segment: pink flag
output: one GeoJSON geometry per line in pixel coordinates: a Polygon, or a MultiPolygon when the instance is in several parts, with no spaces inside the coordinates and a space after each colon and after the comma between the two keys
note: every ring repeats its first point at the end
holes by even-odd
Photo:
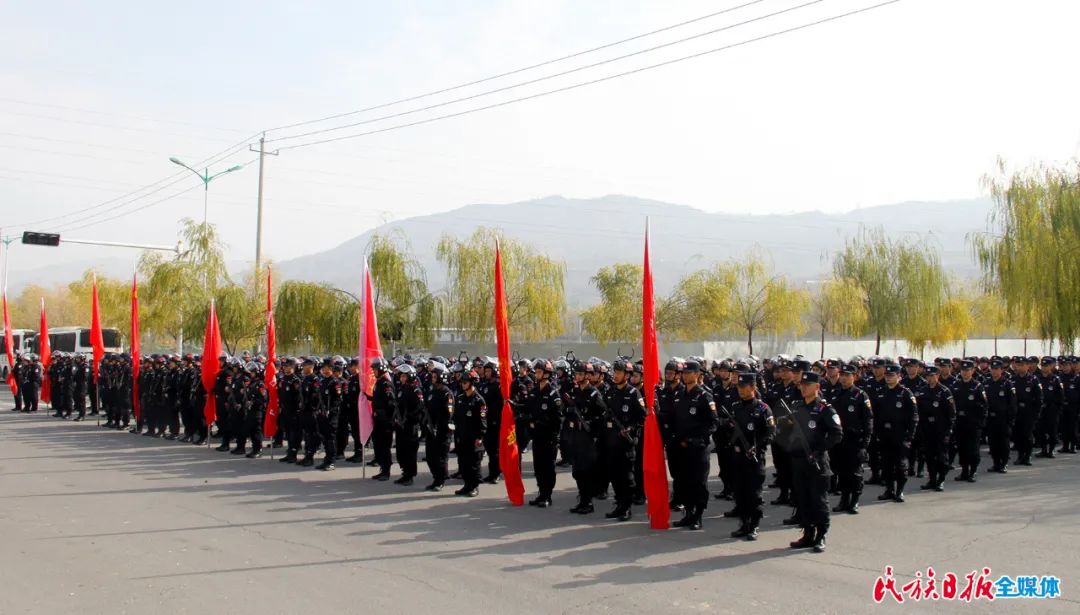
{"type": "Polygon", "coordinates": [[[359,378],[362,388],[358,402],[360,439],[362,443],[367,443],[373,431],[373,411],[367,396],[372,393],[375,379],[375,375],[369,367],[372,360],[382,355],[373,297],[374,297],[369,267],[365,261],[364,268],[364,278],[362,296],[359,349],[359,378]]]}

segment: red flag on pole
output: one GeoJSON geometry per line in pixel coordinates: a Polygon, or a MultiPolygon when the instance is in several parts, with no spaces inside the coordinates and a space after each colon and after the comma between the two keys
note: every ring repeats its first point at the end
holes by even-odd
{"type": "Polygon", "coordinates": [[[130,348],[132,360],[132,407],[137,424],[141,420],[142,414],[139,381],[141,370],[141,347],[139,325],[139,309],[137,287],[137,274],[133,274],[133,282],[131,292],[131,328],[130,335],[131,339],[130,348]]]}
{"type": "Polygon", "coordinates": [[[646,226],[644,256],[642,345],[643,351],[644,389],[647,408],[644,437],[643,460],[644,489],[647,500],[647,511],[650,518],[650,526],[654,529],[668,529],[670,520],[668,496],[668,485],[663,446],[655,410],[656,387],[659,382],[659,357],[654,306],[654,292],[649,243],[649,225],[647,220],[646,226]]]}
{"type": "Polygon", "coordinates": [[[204,345],[202,355],[201,377],[203,386],[206,393],[206,401],[204,411],[207,428],[216,420],[216,398],[214,394],[214,386],[220,369],[221,341],[215,305],[211,302],[210,311],[204,337],[204,345]]]}
{"type": "Polygon", "coordinates": [[[93,280],[92,299],[91,332],[90,331],[93,361],[92,368],[92,380],[95,385],[98,384],[100,363],[104,355],[104,347],[102,329],[100,319],[100,309],[96,273],[93,280]]]}
{"type": "Polygon", "coordinates": [[[18,386],[14,376],[15,359],[13,349],[14,340],[10,322],[8,306],[5,287],[3,294],[3,317],[4,335],[6,356],[9,368],[6,380],[10,388],[13,395],[18,395],[18,386]]]}
{"type": "Polygon", "coordinates": [[[501,424],[499,438],[499,466],[505,477],[505,483],[509,501],[515,506],[522,506],[524,502],[524,486],[522,481],[520,465],[520,453],[516,440],[516,430],[514,417],[510,402],[513,373],[509,338],[507,301],[505,296],[500,247],[496,241],[495,275],[495,325],[497,337],[498,358],[501,367],[500,374],[500,386],[504,402],[501,411],[501,424]]]}
{"type": "Polygon", "coordinates": [[[370,271],[365,261],[364,268],[364,279],[363,283],[359,349],[359,378],[362,388],[358,403],[360,439],[362,443],[367,443],[373,431],[373,414],[370,402],[366,396],[372,394],[375,378],[370,366],[371,360],[382,356],[381,346],[373,297],[374,297],[370,271]]]}
{"type": "Polygon", "coordinates": [[[273,313],[271,272],[268,267],[267,280],[267,295],[266,299],[267,309],[267,361],[264,375],[268,396],[268,402],[264,425],[264,437],[271,438],[277,433],[279,404],[277,384],[276,345],[276,327],[273,313]]]}
{"type": "Polygon", "coordinates": [[[51,364],[51,345],[49,337],[45,303],[44,298],[41,298],[41,304],[38,341],[39,354],[43,372],[42,385],[40,397],[41,401],[47,403],[51,403],[51,382],[48,376],[48,371],[51,364]]]}

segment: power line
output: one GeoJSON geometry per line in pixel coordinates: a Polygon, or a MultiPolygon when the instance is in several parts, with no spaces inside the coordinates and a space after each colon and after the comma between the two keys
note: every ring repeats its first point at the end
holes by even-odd
{"type": "Polygon", "coordinates": [[[826,0],[810,0],[804,3],[733,24],[622,55],[529,80],[427,106],[338,126],[268,139],[268,142],[274,142],[295,139],[327,133],[428,111],[457,103],[464,102],[565,76],[656,51],[743,26],[768,19],[824,2],[826,0]]]}
{"type": "Polygon", "coordinates": [[[469,82],[357,110],[332,115],[317,119],[299,122],[268,129],[268,132],[293,128],[350,116],[442,94],[499,79],[603,50],[708,19],[759,3],[766,0],[755,0],[742,4],[658,29],[574,53],[469,82]]]}
{"type": "MultiPolygon", "coordinates": [[[[142,187],[89,207],[73,210],[60,215],[31,221],[12,224],[11,227],[24,228],[34,225],[45,223],[75,215],[96,210],[164,183],[165,185],[159,187],[118,206],[104,210],[101,214],[113,210],[117,207],[127,204],[156,193],[177,183],[187,177],[187,172],[179,172],[142,187]]],[[[218,153],[195,164],[197,166],[212,164],[232,156],[247,145],[250,138],[242,141],[218,153]]]]}
{"type": "MultiPolygon", "coordinates": [[[[165,202],[199,187],[198,184],[153,202],[147,203],[128,211],[120,213],[116,215],[101,219],[92,221],[78,226],[66,227],[67,224],[73,224],[83,220],[72,221],[54,229],[57,233],[61,230],[65,232],[69,232],[75,230],[79,230],[117,219],[149,208],[165,202]]],[[[246,166],[257,160],[256,157],[242,163],[242,166],[246,166]]],[[[95,217],[105,212],[104,211],[89,217],[95,217]]],[[[126,204],[122,204],[115,207],[120,207],[126,204]]]]}
{"type": "Polygon", "coordinates": [[[223,128],[181,121],[129,115],[55,104],[21,100],[4,97],[0,97],[0,102],[16,104],[34,107],[50,108],[111,117],[134,119],[135,120],[178,125],[226,132],[245,133],[243,129],[223,128]]]}
{"type": "Polygon", "coordinates": [[[888,0],[883,2],[771,33],[712,49],[623,72],[538,93],[484,106],[373,130],[298,144],[281,146],[278,150],[288,150],[373,135],[458,117],[543,97],[609,81],[631,75],[728,50],[843,19],[899,2],[902,0],[888,0]]]}

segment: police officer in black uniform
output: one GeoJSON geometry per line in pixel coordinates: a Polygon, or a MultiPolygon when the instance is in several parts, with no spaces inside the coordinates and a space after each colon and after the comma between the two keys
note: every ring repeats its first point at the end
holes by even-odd
{"type": "Polygon", "coordinates": [[[954,430],[954,438],[962,472],[956,477],[957,481],[975,482],[978,467],[980,463],[980,446],[982,438],[982,431],[985,425],[987,408],[987,397],[981,382],[975,378],[975,363],[970,360],[962,360],[960,364],[960,376],[954,383],[953,393],[956,404],[956,422],[954,430]]]}
{"type": "Polygon", "coordinates": [[[833,512],[845,512],[856,515],[859,510],[859,502],[864,486],[863,468],[868,458],[868,449],[873,433],[874,419],[870,399],[864,391],[855,385],[858,368],[852,364],[842,364],[839,369],[840,373],[837,386],[832,389],[832,399],[827,401],[839,415],[843,432],[843,440],[829,451],[831,469],[838,475],[837,486],[841,496],[838,506],[832,508],[833,512]]]}
{"type": "Polygon", "coordinates": [[[284,432],[284,437],[287,442],[287,453],[278,461],[282,463],[296,463],[302,436],[302,432],[300,424],[300,416],[302,404],[302,379],[296,372],[298,362],[295,358],[287,357],[282,360],[282,373],[278,375],[279,425],[279,431],[284,432]]]}
{"type": "Polygon", "coordinates": [[[916,432],[928,470],[928,481],[919,488],[925,490],[943,491],[943,482],[952,465],[949,459],[949,448],[956,416],[956,405],[952,391],[940,384],[940,368],[932,365],[925,368],[926,384],[917,397],[919,420],[916,432]]]}
{"type": "Polygon", "coordinates": [[[563,403],[558,386],[553,380],[554,367],[551,361],[539,358],[534,364],[534,383],[525,395],[523,411],[532,438],[534,471],[537,483],[538,496],[530,501],[530,505],[545,508],[551,506],[551,498],[556,482],[556,463],[560,430],[563,420],[563,403]]]}
{"type": "Polygon", "coordinates": [[[425,489],[429,491],[440,491],[444,486],[448,473],[448,453],[450,449],[450,441],[453,435],[454,393],[448,388],[449,370],[442,363],[432,362],[429,368],[429,387],[423,403],[425,415],[422,423],[425,440],[425,458],[433,480],[425,489]]]}
{"type": "Polygon", "coordinates": [[[396,372],[398,380],[396,389],[397,405],[394,419],[397,461],[403,475],[393,482],[405,486],[411,486],[417,473],[417,452],[419,447],[421,424],[425,415],[424,398],[418,382],[415,368],[407,363],[397,366],[396,372]]]}
{"type": "Polygon", "coordinates": [[[1036,424],[1035,443],[1042,450],[1035,456],[1046,458],[1054,458],[1058,437],[1059,420],[1065,396],[1065,390],[1061,380],[1056,373],[1056,358],[1051,356],[1044,356],[1040,362],[1041,368],[1037,376],[1043,390],[1043,405],[1040,419],[1036,424]]]}
{"type": "Polygon", "coordinates": [[[1041,382],[1034,372],[1038,361],[1035,357],[1022,358],[1016,363],[1017,373],[1014,379],[1014,384],[1017,396],[1017,412],[1012,433],[1017,453],[1016,464],[1030,466],[1034,440],[1034,430],[1040,419],[1043,403],[1043,390],[1041,382]]]}
{"type": "Polygon", "coordinates": [[[881,459],[882,480],[886,488],[885,492],[877,498],[881,500],[891,500],[900,503],[904,501],[903,490],[907,480],[906,472],[908,455],[918,423],[917,403],[913,394],[899,383],[901,367],[894,363],[889,363],[885,369],[885,387],[879,387],[872,400],[875,422],[875,434],[881,459]]]}
{"type": "Polygon", "coordinates": [[[729,469],[728,475],[734,483],[731,489],[735,505],[734,511],[740,520],[740,527],[730,534],[734,538],[757,539],[759,525],[764,513],[762,490],[765,480],[766,451],[775,434],[775,424],[770,408],[757,397],[757,379],[755,373],[745,372],[737,375],[737,390],[738,400],[729,402],[724,408],[726,415],[721,421],[721,425],[726,424],[728,439],[724,444],[727,457],[725,461],[729,469]]]}
{"type": "Polygon", "coordinates": [[[791,459],[793,492],[803,531],[802,537],[790,544],[791,548],[813,548],[816,553],[825,550],[825,538],[830,526],[828,499],[829,479],[831,475],[827,452],[842,440],[843,432],[840,416],[819,396],[820,376],[812,372],[803,372],[800,382],[801,399],[796,401],[787,420],[791,422],[787,447],[791,459]]]}
{"type": "Polygon", "coordinates": [[[988,403],[986,428],[990,454],[993,464],[989,472],[1006,473],[1010,454],[1010,437],[1017,410],[1016,391],[1011,380],[1006,374],[1004,361],[1000,359],[992,359],[990,363],[990,377],[985,384],[988,403]]]}
{"type": "Polygon", "coordinates": [[[613,510],[606,514],[606,518],[628,521],[631,517],[631,509],[634,493],[634,470],[637,442],[642,437],[645,417],[645,401],[638,389],[630,385],[629,380],[634,368],[629,360],[619,359],[613,364],[612,383],[605,396],[606,411],[600,426],[600,439],[604,440],[601,449],[606,457],[605,466],[614,489],[615,503],[613,510]]]}
{"type": "Polygon", "coordinates": [[[679,457],[680,474],[672,477],[685,508],[685,515],[675,526],[695,530],[702,529],[702,517],[709,500],[708,481],[710,461],[709,443],[720,422],[712,393],[699,383],[702,366],[697,361],[687,361],[684,365],[681,375],[685,390],[676,395],[669,421],[674,454],[679,457]]]}
{"type": "MultiPolygon", "coordinates": [[[[672,419],[675,410],[674,401],[685,389],[681,381],[682,362],[672,359],[665,365],[664,374],[664,382],[657,385],[655,402],[657,419],[667,458],[669,474],[673,476],[681,474],[680,462],[682,458],[675,449],[677,445],[673,438],[672,427],[672,419]]],[[[684,496],[678,488],[681,483],[673,483],[671,500],[668,505],[672,511],[685,511],[684,496]]]]}
{"type": "Polygon", "coordinates": [[[372,479],[378,481],[385,481],[389,480],[392,458],[391,454],[394,432],[394,418],[397,412],[397,400],[393,382],[389,373],[389,363],[379,356],[371,361],[370,367],[375,377],[371,394],[367,396],[371,402],[373,418],[372,445],[373,445],[375,461],[380,470],[372,479]]]}
{"type": "Polygon", "coordinates": [[[453,419],[455,427],[455,447],[457,454],[460,474],[464,482],[463,487],[454,493],[466,497],[476,497],[481,479],[481,466],[484,450],[484,438],[487,428],[487,417],[488,409],[483,396],[479,393],[477,386],[480,382],[480,376],[474,371],[469,371],[462,376],[460,383],[461,391],[456,398],[453,419]]]}
{"type": "Polygon", "coordinates": [[[573,467],[572,474],[578,489],[578,501],[576,506],[570,509],[571,514],[591,514],[595,510],[592,500],[597,494],[599,481],[597,474],[599,450],[597,440],[606,407],[602,395],[591,382],[591,375],[595,373],[595,369],[591,362],[579,362],[574,369],[575,387],[566,406],[566,418],[572,452],[573,467]]]}

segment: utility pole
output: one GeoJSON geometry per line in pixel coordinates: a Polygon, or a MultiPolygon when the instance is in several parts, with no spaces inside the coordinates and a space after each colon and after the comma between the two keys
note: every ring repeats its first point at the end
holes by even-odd
{"type": "Polygon", "coordinates": [[[278,155],[278,150],[270,152],[265,150],[265,131],[260,137],[258,151],[249,146],[250,151],[257,151],[259,154],[259,162],[257,206],[256,242],[255,265],[256,274],[261,271],[262,255],[263,210],[264,174],[264,159],[266,154],[278,155]]]}

